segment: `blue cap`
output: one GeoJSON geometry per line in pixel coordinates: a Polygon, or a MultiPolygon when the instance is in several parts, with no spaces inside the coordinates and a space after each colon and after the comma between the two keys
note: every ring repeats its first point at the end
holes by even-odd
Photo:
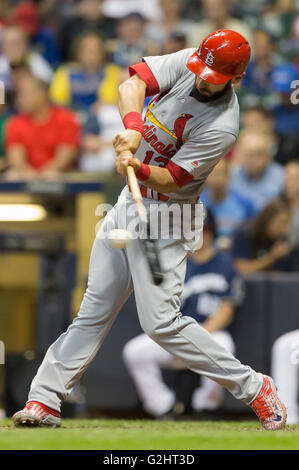
{"type": "Polygon", "coordinates": [[[272,70],[271,77],[271,84],[274,91],[286,93],[292,91],[291,84],[294,80],[299,80],[299,72],[293,64],[289,63],[285,63],[277,66],[272,70]]]}

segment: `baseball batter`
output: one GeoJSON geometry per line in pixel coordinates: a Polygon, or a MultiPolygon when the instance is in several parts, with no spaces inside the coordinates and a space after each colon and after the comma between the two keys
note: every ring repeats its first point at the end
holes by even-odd
{"type": "MultiPolygon", "coordinates": [[[[183,227],[181,239],[172,235],[176,225],[184,222],[177,218],[172,219],[173,226],[169,236],[164,236],[169,220],[163,219],[158,241],[165,280],[159,287],[152,283],[148,265],[139,240],[135,239],[122,250],[112,247],[105,235],[114,229],[127,229],[132,221],[134,203],[128,185],[123,190],[116,205],[107,215],[95,239],[91,255],[87,289],[78,314],[68,329],[49,349],[32,383],[28,401],[24,409],[12,416],[15,425],[37,425],[60,426],[60,407],[97,353],[123,304],[134,289],[140,323],[145,333],[167,351],[183,361],[188,368],[213,380],[227,389],[237,398],[250,405],[257,415],[265,429],[282,429],[286,420],[286,410],[278,397],[272,379],[242,364],[221,346],[193,318],[180,315],[180,302],[185,276],[187,251],[195,248],[201,235],[203,215],[191,222],[197,233],[193,240],[186,235],[189,227],[183,227]]],[[[126,176],[127,165],[131,165],[136,173],[147,210],[168,206],[175,202],[182,207],[200,205],[199,196],[207,177],[219,160],[225,156],[236,142],[239,128],[239,107],[234,88],[241,81],[250,58],[250,47],[246,39],[234,31],[220,30],[206,37],[198,50],[186,49],[170,55],[144,58],[142,63],[129,67],[131,77],[119,87],[119,109],[126,129],[115,137],[116,167],[120,175],[126,176]],[[141,115],[145,97],[157,95],[150,104],[143,122],[141,115]]]]}

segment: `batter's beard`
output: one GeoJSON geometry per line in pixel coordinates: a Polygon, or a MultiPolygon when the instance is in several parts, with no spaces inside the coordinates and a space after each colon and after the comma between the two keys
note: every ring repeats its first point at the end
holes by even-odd
{"type": "Polygon", "coordinates": [[[231,84],[231,80],[229,80],[226,85],[222,91],[216,92],[211,95],[206,95],[201,93],[198,89],[196,85],[196,80],[194,86],[190,94],[190,96],[191,96],[200,102],[205,103],[211,102],[216,100],[227,94],[229,90],[231,90],[232,86],[231,84]]]}

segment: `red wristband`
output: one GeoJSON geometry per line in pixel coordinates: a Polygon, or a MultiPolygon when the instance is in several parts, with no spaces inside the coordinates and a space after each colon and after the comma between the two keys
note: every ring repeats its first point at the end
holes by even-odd
{"type": "Polygon", "coordinates": [[[126,129],[130,129],[135,130],[143,134],[143,129],[144,125],[142,117],[140,113],[136,112],[133,111],[126,114],[123,119],[123,123],[126,129]]]}
{"type": "Polygon", "coordinates": [[[151,171],[150,166],[144,163],[141,163],[141,165],[137,172],[135,173],[138,180],[143,181],[145,181],[149,179],[151,171]]]}

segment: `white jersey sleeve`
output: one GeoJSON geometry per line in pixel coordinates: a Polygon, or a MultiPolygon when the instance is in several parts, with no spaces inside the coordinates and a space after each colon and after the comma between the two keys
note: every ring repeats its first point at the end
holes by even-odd
{"type": "Polygon", "coordinates": [[[198,179],[206,178],[221,158],[227,155],[236,142],[236,136],[230,133],[216,130],[211,130],[204,133],[195,132],[174,156],[171,161],[193,175],[194,179],[200,178],[198,179]]]}
{"type": "Polygon", "coordinates": [[[190,48],[192,49],[184,49],[178,52],[161,56],[154,56],[144,57],[143,60],[149,67],[154,76],[157,81],[161,93],[170,90],[178,81],[183,75],[188,73],[188,68],[187,70],[186,63],[187,59],[191,56],[196,49],[190,48]]]}

